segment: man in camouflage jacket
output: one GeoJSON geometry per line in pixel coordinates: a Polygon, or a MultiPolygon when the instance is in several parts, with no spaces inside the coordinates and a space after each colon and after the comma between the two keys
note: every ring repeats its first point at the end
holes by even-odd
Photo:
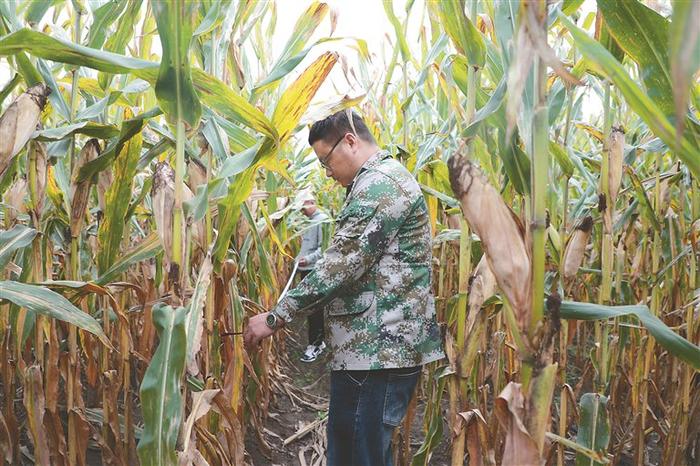
{"type": "Polygon", "coordinates": [[[431,233],[427,207],[418,183],[401,164],[379,149],[363,120],[353,112],[352,123],[345,112],[340,112],[314,124],[310,130],[309,141],[327,174],[347,188],[346,202],[337,218],[332,243],[314,268],[299,285],[284,296],[272,311],[251,318],[246,330],[245,341],[249,348],[291,320],[322,306],[327,317],[328,341],[332,354],[331,392],[328,426],[328,465],[391,465],[391,434],[404,416],[419,377],[422,365],[443,358],[441,336],[435,317],[434,300],[431,288],[431,233]]]}

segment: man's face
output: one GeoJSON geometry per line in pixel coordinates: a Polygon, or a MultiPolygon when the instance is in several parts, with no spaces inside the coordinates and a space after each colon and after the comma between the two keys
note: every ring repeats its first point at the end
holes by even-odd
{"type": "Polygon", "coordinates": [[[301,209],[303,213],[305,216],[310,217],[315,213],[316,209],[316,205],[314,200],[305,200],[301,209]]]}
{"type": "Polygon", "coordinates": [[[352,182],[357,170],[353,162],[358,149],[358,139],[353,133],[347,133],[335,141],[328,142],[322,139],[314,143],[312,147],[328,176],[333,178],[345,188],[352,182]]]}

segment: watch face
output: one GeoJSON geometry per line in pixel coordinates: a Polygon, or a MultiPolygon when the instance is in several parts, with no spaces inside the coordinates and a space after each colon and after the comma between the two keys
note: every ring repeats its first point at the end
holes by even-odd
{"type": "Polygon", "coordinates": [[[267,319],[266,317],[266,322],[269,327],[274,328],[276,323],[276,316],[273,314],[268,314],[267,319]]]}

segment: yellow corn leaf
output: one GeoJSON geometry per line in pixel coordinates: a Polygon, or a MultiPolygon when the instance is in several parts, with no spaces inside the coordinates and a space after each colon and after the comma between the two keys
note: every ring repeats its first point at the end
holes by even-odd
{"type": "Polygon", "coordinates": [[[337,53],[327,52],[322,55],[304,71],[294,83],[288,87],[279,100],[272,118],[272,123],[277,129],[281,143],[289,137],[301,118],[315,94],[337,61],[338,57],[337,53]]]}

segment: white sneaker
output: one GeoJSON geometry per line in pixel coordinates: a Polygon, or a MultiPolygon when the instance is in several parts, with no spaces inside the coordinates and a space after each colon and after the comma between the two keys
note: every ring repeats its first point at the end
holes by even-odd
{"type": "Polygon", "coordinates": [[[316,360],[326,347],[325,343],[323,342],[319,345],[308,345],[306,349],[300,359],[300,361],[305,362],[312,362],[316,360]]]}

